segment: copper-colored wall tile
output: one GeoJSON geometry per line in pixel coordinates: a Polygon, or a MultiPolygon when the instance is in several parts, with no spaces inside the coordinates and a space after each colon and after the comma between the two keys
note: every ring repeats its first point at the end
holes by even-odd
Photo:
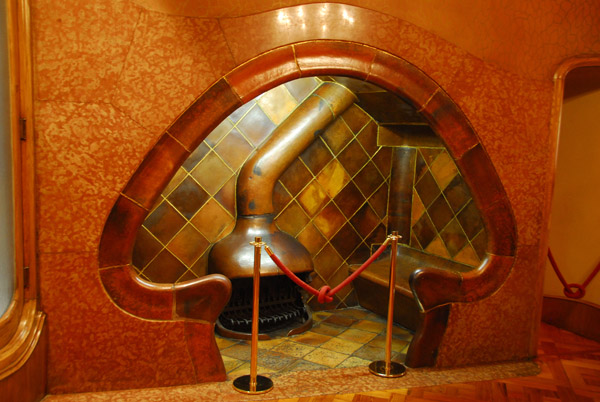
{"type": "Polygon", "coordinates": [[[215,195],[231,177],[233,173],[229,167],[219,158],[215,152],[209,152],[206,156],[198,165],[191,174],[202,187],[205,190],[211,195],[215,195]]]}
{"type": "Polygon", "coordinates": [[[180,229],[185,225],[186,221],[184,217],[179,214],[175,208],[166,202],[162,202],[146,219],[144,222],[144,226],[159,240],[164,244],[167,244],[180,229]]]}
{"type": "Polygon", "coordinates": [[[346,146],[348,142],[352,140],[353,134],[350,129],[345,122],[341,119],[336,119],[327,127],[326,131],[322,135],[323,140],[324,140],[333,152],[335,156],[346,146]]]}
{"type": "Polygon", "coordinates": [[[191,222],[206,238],[209,242],[213,243],[218,239],[220,234],[224,231],[226,227],[236,220],[222,207],[222,205],[213,199],[211,199],[204,205],[196,215],[192,218],[191,222]]]}
{"type": "Polygon", "coordinates": [[[157,256],[142,272],[144,276],[148,278],[152,282],[157,283],[172,284],[178,281],[181,276],[187,271],[186,266],[167,249],[163,249],[157,256]]]}
{"type": "Polygon", "coordinates": [[[293,81],[285,84],[286,87],[298,102],[303,101],[320,83],[320,81],[313,77],[308,77],[304,78],[300,78],[293,81]]]}
{"type": "Polygon", "coordinates": [[[187,177],[176,189],[172,191],[167,200],[174,206],[176,210],[186,218],[189,219],[199,210],[210,197],[208,193],[203,188],[199,186],[197,182],[190,177],[187,177]]]}
{"type": "Polygon", "coordinates": [[[351,130],[356,134],[360,132],[366,124],[370,122],[370,117],[361,109],[358,106],[354,105],[344,112],[341,117],[351,130]]]}
{"type": "Polygon", "coordinates": [[[234,172],[241,167],[244,162],[253,150],[252,146],[237,130],[233,129],[229,134],[227,134],[215,148],[215,150],[225,161],[234,172]]]}
{"type": "Polygon", "coordinates": [[[137,233],[135,243],[133,248],[132,261],[133,266],[142,269],[162,250],[163,246],[146,228],[142,226],[137,233]]]}
{"type": "Polygon", "coordinates": [[[169,251],[178,257],[187,267],[191,267],[196,260],[205,252],[210,244],[208,240],[197,230],[192,225],[187,224],[172,240],[167,247],[169,251]]]}
{"type": "Polygon", "coordinates": [[[333,198],[338,196],[346,184],[350,181],[350,177],[346,171],[345,168],[338,159],[333,159],[317,176],[317,180],[329,196],[333,198]]]}
{"type": "Polygon", "coordinates": [[[334,199],[335,203],[345,215],[349,219],[361,204],[362,205],[365,200],[364,196],[360,192],[360,191],[353,182],[349,182],[336,196],[334,199]]]}
{"type": "Polygon", "coordinates": [[[258,146],[262,141],[270,135],[276,126],[267,116],[259,106],[254,106],[238,123],[238,128],[251,142],[254,146],[258,146]]]}
{"type": "Polygon", "coordinates": [[[328,162],[332,160],[333,156],[323,141],[319,138],[312,143],[300,156],[300,159],[302,159],[313,175],[317,175],[325,166],[328,162]]]}

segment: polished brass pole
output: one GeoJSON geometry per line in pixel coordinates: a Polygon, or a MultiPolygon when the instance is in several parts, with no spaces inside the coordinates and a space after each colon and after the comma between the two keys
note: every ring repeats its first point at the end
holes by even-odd
{"type": "Polygon", "coordinates": [[[390,378],[403,376],[406,372],[406,367],[402,364],[391,360],[392,346],[393,318],[393,314],[395,294],[397,245],[400,237],[395,230],[388,238],[392,240],[390,255],[389,293],[387,324],[386,338],[385,361],[374,361],[369,366],[370,373],[380,376],[390,378]]]}
{"type": "Polygon", "coordinates": [[[253,304],[251,342],[251,351],[250,374],[239,377],[233,381],[233,388],[239,392],[249,394],[261,394],[270,391],[273,387],[273,383],[271,379],[263,376],[257,375],[257,361],[259,321],[259,302],[261,253],[263,244],[261,237],[255,237],[255,241],[249,243],[254,246],[254,260],[253,283],[253,304]]]}

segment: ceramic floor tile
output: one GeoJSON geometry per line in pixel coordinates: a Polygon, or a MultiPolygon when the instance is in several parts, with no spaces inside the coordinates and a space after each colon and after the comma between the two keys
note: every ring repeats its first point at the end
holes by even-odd
{"type": "Polygon", "coordinates": [[[357,350],[363,346],[363,344],[339,338],[334,338],[319,346],[321,348],[349,355],[353,353],[357,350]]]}
{"type": "Polygon", "coordinates": [[[356,319],[363,319],[368,316],[370,312],[366,310],[357,308],[350,308],[346,309],[340,310],[335,314],[349,317],[356,319]]]}
{"type": "Polygon", "coordinates": [[[352,357],[349,357],[337,366],[335,367],[338,368],[342,368],[359,367],[364,366],[366,369],[371,362],[370,360],[366,360],[355,356],[350,356],[352,357]]]}
{"type": "Polygon", "coordinates": [[[312,328],[311,331],[319,334],[331,336],[336,336],[345,331],[346,329],[347,328],[337,326],[329,325],[325,323],[322,323],[312,328]]]}
{"type": "MultiPolygon", "coordinates": [[[[228,379],[231,380],[235,379],[238,377],[250,374],[250,363],[245,363],[231,372],[227,374],[228,379]]],[[[263,374],[267,374],[276,372],[276,370],[271,369],[258,365],[257,366],[257,374],[261,375],[263,374]]]]}
{"type": "Polygon", "coordinates": [[[225,368],[226,373],[227,373],[231,372],[239,367],[243,364],[244,364],[244,361],[226,356],[222,356],[223,361],[225,368]]]}
{"type": "Polygon", "coordinates": [[[216,342],[219,349],[224,349],[231,346],[236,344],[239,343],[238,341],[218,336],[216,336],[216,342]]]}
{"type": "Polygon", "coordinates": [[[386,325],[385,323],[377,322],[369,320],[364,319],[352,325],[352,328],[366,331],[376,333],[386,332],[386,325]]]}
{"type": "Polygon", "coordinates": [[[381,348],[378,348],[370,346],[364,346],[356,351],[352,356],[372,361],[385,359],[385,350],[381,348]]]}
{"type": "Polygon", "coordinates": [[[333,315],[322,321],[329,324],[336,325],[343,327],[350,327],[355,323],[359,320],[357,320],[349,317],[346,317],[338,315],[333,315]]]}
{"type": "Polygon", "coordinates": [[[237,344],[221,350],[221,355],[241,360],[249,361],[251,352],[249,345],[241,344],[237,344]]]}
{"type": "Polygon", "coordinates": [[[300,343],[294,342],[288,341],[290,342],[284,342],[278,345],[272,349],[273,352],[277,352],[297,358],[301,358],[315,349],[315,347],[306,345],[300,343]]]}
{"type": "Polygon", "coordinates": [[[332,338],[331,336],[324,335],[312,332],[308,332],[292,337],[293,342],[298,342],[309,345],[313,346],[317,346],[322,344],[332,338]]]}
{"type": "MultiPolygon", "coordinates": [[[[386,345],[386,335],[378,335],[366,344],[369,346],[385,349],[386,345]]],[[[392,351],[396,352],[400,352],[405,349],[409,342],[400,339],[396,339],[392,337],[392,351]]]]}
{"type": "MultiPolygon", "coordinates": [[[[284,338],[277,338],[273,339],[260,341],[258,341],[258,348],[260,349],[264,349],[269,350],[286,341],[286,339],[284,338]]],[[[249,342],[248,345],[250,345],[249,342]]]]}
{"type": "Polygon", "coordinates": [[[326,349],[318,348],[304,357],[304,360],[315,363],[324,365],[328,367],[333,368],[348,358],[347,354],[340,353],[332,351],[326,349]]]}
{"type": "Polygon", "coordinates": [[[339,338],[359,343],[364,344],[368,342],[377,336],[377,334],[372,332],[365,331],[358,329],[352,329],[352,328],[345,331],[338,335],[339,338]]]}

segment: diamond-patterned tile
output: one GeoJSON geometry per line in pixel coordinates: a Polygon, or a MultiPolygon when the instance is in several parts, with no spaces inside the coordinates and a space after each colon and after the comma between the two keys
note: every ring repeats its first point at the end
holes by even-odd
{"type": "Polygon", "coordinates": [[[421,151],[419,151],[416,156],[415,169],[415,183],[417,183],[428,170],[428,167],[421,153],[421,151]]]}
{"type": "Polygon", "coordinates": [[[418,193],[423,204],[427,207],[435,200],[440,193],[440,190],[435,181],[431,173],[428,170],[417,183],[415,187],[418,193]]]}
{"type": "Polygon", "coordinates": [[[328,162],[332,160],[333,156],[330,151],[325,144],[320,138],[318,138],[310,144],[305,151],[300,154],[300,158],[306,165],[312,173],[313,175],[317,175],[325,166],[328,162]]]}
{"type": "Polygon", "coordinates": [[[328,239],[332,237],[337,231],[344,224],[346,220],[340,210],[336,207],[334,203],[331,202],[325,206],[325,207],[314,219],[313,223],[321,232],[328,239]]]}
{"type": "Polygon", "coordinates": [[[210,244],[208,240],[190,224],[187,224],[171,241],[166,247],[175,255],[189,268],[208,248],[210,244]]]}
{"type": "Polygon", "coordinates": [[[200,144],[188,157],[182,166],[185,170],[189,172],[193,170],[200,161],[207,155],[210,150],[209,146],[207,144],[206,140],[200,144]]]}
{"type": "Polygon", "coordinates": [[[238,130],[240,130],[246,138],[250,140],[253,145],[257,146],[261,143],[272,133],[276,126],[267,116],[260,107],[255,106],[237,123],[238,130]]]}
{"type": "Polygon", "coordinates": [[[376,213],[373,210],[367,202],[358,210],[356,214],[352,217],[350,221],[352,225],[357,231],[360,236],[364,238],[368,236],[375,227],[379,224],[380,220],[376,213]]]}
{"type": "Polygon", "coordinates": [[[437,231],[441,231],[452,219],[454,215],[450,207],[443,196],[440,194],[427,210],[430,217],[437,231]]]}
{"type": "Polygon", "coordinates": [[[208,241],[212,243],[216,241],[221,233],[235,220],[218,202],[211,198],[198,212],[192,219],[191,222],[208,241]]]}
{"type": "Polygon", "coordinates": [[[306,97],[316,89],[320,83],[319,80],[313,77],[305,77],[288,82],[284,84],[293,97],[299,102],[303,101],[306,97]]]}
{"type": "Polygon", "coordinates": [[[191,173],[191,174],[202,187],[211,195],[213,195],[220,190],[225,183],[233,174],[233,173],[225,163],[217,156],[215,152],[209,152],[206,156],[191,173]]]}
{"type": "Polygon", "coordinates": [[[344,214],[346,217],[350,218],[365,201],[364,197],[358,188],[353,182],[349,182],[338,194],[334,199],[335,203],[344,214]]]}
{"type": "Polygon", "coordinates": [[[143,225],[139,230],[133,249],[132,258],[132,264],[137,268],[141,270],[163,249],[163,246],[143,225]]]}
{"type": "Polygon", "coordinates": [[[432,165],[432,164],[439,154],[440,154],[445,151],[444,150],[443,148],[420,148],[420,150],[426,163],[430,166],[432,165]]]}
{"type": "Polygon", "coordinates": [[[283,209],[293,198],[287,190],[279,180],[275,184],[273,191],[273,199],[274,213],[279,214],[283,209]]]}
{"type": "Polygon", "coordinates": [[[319,251],[327,241],[315,226],[311,222],[298,234],[297,239],[309,252],[313,255],[319,251]]]}
{"type": "Polygon", "coordinates": [[[431,165],[431,172],[439,186],[440,190],[444,190],[446,187],[458,173],[458,169],[452,158],[447,151],[443,151],[445,152],[440,153],[431,165]]]}
{"type": "Polygon", "coordinates": [[[436,234],[435,228],[428,215],[425,213],[413,228],[413,232],[418,240],[421,246],[425,248],[428,246],[431,241],[435,238],[436,234]]]}
{"type": "Polygon", "coordinates": [[[472,266],[476,266],[480,264],[480,260],[475,251],[471,245],[467,244],[460,252],[455,255],[454,259],[458,262],[468,265],[472,266]]]}
{"type": "Polygon", "coordinates": [[[487,249],[487,236],[485,230],[482,230],[481,232],[474,237],[471,241],[471,243],[479,258],[479,259],[483,259],[485,257],[487,249]]]}
{"type": "Polygon", "coordinates": [[[162,202],[146,219],[144,225],[154,236],[164,244],[168,243],[175,234],[185,225],[186,221],[182,215],[177,212],[173,206],[166,202],[162,202]]]}
{"type": "MultiPolygon", "coordinates": [[[[233,127],[233,125],[230,120],[226,119],[218,125],[206,138],[203,144],[213,147],[228,133],[230,132],[233,127]]],[[[198,156],[193,158],[199,161],[198,156]]],[[[192,153],[191,157],[195,153],[192,153]]]]}
{"type": "Polygon", "coordinates": [[[452,258],[466,245],[468,241],[460,225],[456,219],[453,219],[444,229],[440,234],[452,258]]]}
{"type": "Polygon", "coordinates": [[[427,253],[439,256],[443,258],[450,259],[452,258],[448,250],[444,244],[440,236],[436,236],[429,244],[424,250],[427,253]]]}
{"type": "Polygon", "coordinates": [[[281,230],[295,237],[308,223],[310,220],[308,216],[304,212],[302,208],[296,202],[292,202],[285,208],[277,218],[275,222],[280,229],[281,230]]]}
{"type": "Polygon", "coordinates": [[[327,281],[330,277],[330,276],[334,274],[337,269],[343,262],[343,260],[331,245],[327,244],[314,258],[314,263],[316,267],[320,267],[319,274],[327,281]]]}
{"type": "Polygon", "coordinates": [[[386,177],[391,173],[391,158],[392,152],[390,147],[380,147],[376,154],[372,158],[372,160],[375,164],[381,173],[386,177]]]}
{"type": "Polygon", "coordinates": [[[297,195],[299,192],[313,177],[308,169],[299,159],[295,159],[280,177],[280,181],[293,196],[297,195]]]}
{"type": "Polygon", "coordinates": [[[237,179],[237,176],[232,176],[222,187],[214,196],[214,199],[220,203],[232,216],[236,216],[236,208],[235,204],[236,200],[235,193],[235,187],[237,179]]]}
{"type": "Polygon", "coordinates": [[[370,121],[360,132],[357,136],[358,140],[367,152],[369,156],[373,156],[379,148],[377,144],[377,125],[374,121],[370,121]]]}
{"type": "Polygon", "coordinates": [[[336,156],[354,137],[353,133],[350,129],[341,118],[336,118],[328,127],[321,137],[327,144],[336,156]]]}
{"type": "Polygon", "coordinates": [[[456,175],[444,190],[444,194],[450,205],[455,213],[461,210],[466,203],[471,199],[471,196],[467,186],[460,175],[456,175]]]}
{"type": "Polygon", "coordinates": [[[268,117],[278,126],[293,110],[298,105],[298,101],[290,94],[285,85],[281,85],[263,94],[257,99],[257,103],[268,117]]]}
{"type": "Polygon", "coordinates": [[[480,214],[472,199],[461,211],[457,216],[458,220],[460,223],[465,233],[469,239],[473,238],[477,234],[483,229],[483,222],[480,214]]]}
{"type": "Polygon", "coordinates": [[[254,99],[241,106],[232,113],[229,115],[228,120],[230,120],[234,124],[238,122],[256,103],[256,99],[254,99]]]}
{"type": "Polygon", "coordinates": [[[387,214],[387,208],[388,190],[389,186],[386,182],[385,184],[381,185],[369,199],[369,203],[373,209],[381,219],[384,219],[387,214]]]}
{"type": "Polygon", "coordinates": [[[184,264],[180,261],[171,253],[165,249],[144,269],[143,273],[150,281],[158,283],[175,283],[187,270],[184,264]]]}
{"type": "Polygon", "coordinates": [[[173,177],[162,192],[161,194],[165,197],[166,197],[185,179],[187,175],[187,171],[183,168],[179,168],[173,177]]]}
{"type": "Polygon", "coordinates": [[[331,244],[341,256],[344,259],[348,258],[354,250],[361,242],[361,238],[352,226],[347,222],[333,237],[330,241],[331,244]]]}
{"type": "Polygon", "coordinates": [[[336,159],[334,159],[318,174],[317,179],[323,188],[331,198],[335,198],[345,185],[350,181],[350,177],[340,162],[336,159]]]}
{"type": "Polygon", "coordinates": [[[297,199],[300,204],[304,209],[309,216],[312,217],[318,212],[328,203],[330,199],[326,192],[325,192],[317,180],[313,180],[306,186],[298,196],[297,199]]]}
{"type": "Polygon", "coordinates": [[[191,219],[196,212],[200,209],[209,198],[209,194],[203,189],[191,177],[187,177],[175,190],[173,190],[167,199],[186,219],[191,219]]]}
{"type": "Polygon", "coordinates": [[[236,129],[232,129],[221,141],[215,148],[215,150],[219,155],[229,166],[233,171],[237,171],[242,165],[247,158],[254,149],[254,148],[236,129]]]}
{"type": "Polygon", "coordinates": [[[361,191],[365,197],[368,197],[383,183],[384,179],[381,175],[378,170],[372,162],[368,162],[356,175],[353,179],[357,186],[361,191]]]}
{"type": "Polygon", "coordinates": [[[417,193],[413,193],[413,198],[411,214],[411,225],[413,225],[420,219],[422,215],[425,211],[425,207],[420,199],[419,195],[417,193]]]}
{"type": "Polygon", "coordinates": [[[344,167],[350,176],[354,176],[368,161],[369,157],[363,149],[359,142],[357,140],[353,140],[338,156],[338,159],[344,167]]]}
{"type": "Polygon", "coordinates": [[[371,119],[359,106],[353,105],[344,112],[341,116],[353,133],[357,134],[371,119]]]}

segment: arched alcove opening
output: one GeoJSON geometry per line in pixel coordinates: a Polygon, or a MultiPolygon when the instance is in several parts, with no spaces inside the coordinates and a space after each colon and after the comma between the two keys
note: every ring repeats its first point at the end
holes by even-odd
{"type": "MultiPolygon", "coordinates": [[[[428,267],[417,270],[409,277],[410,288],[422,316],[407,357],[407,363],[413,367],[434,365],[436,353],[444,333],[451,303],[476,301],[490,295],[500,287],[510,272],[514,258],[516,238],[514,219],[506,194],[490,160],[469,122],[444,91],[432,80],[414,66],[400,58],[371,47],[349,42],[331,41],[309,41],[272,50],[240,66],[217,82],[195,101],[165,132],[121,193],[107,221],[100,244],[99,258],[101,279],[108,294],[121,308],[139,317],[153,319],[196,319],[204,317],[202,308],[189,309],[190,304],[196,306],[195,281],[174,285],[155,285],[139,279],[131,265],[132,250],[138,230],[163,190],[180,166],[213,129],[235,110],[258,95],[281,84],[296,78],[323,75],[340,75],[370,82],[399,95],[415,107],[444,141],[449,153],[471,190],[474,202],[481,214],[488,236],[484,260],[476,269],[463,273],[428,267]]],[[[200,279],[208,289],[211,282],[223,284],[223,277],[210,275],[200,279]]]]}

